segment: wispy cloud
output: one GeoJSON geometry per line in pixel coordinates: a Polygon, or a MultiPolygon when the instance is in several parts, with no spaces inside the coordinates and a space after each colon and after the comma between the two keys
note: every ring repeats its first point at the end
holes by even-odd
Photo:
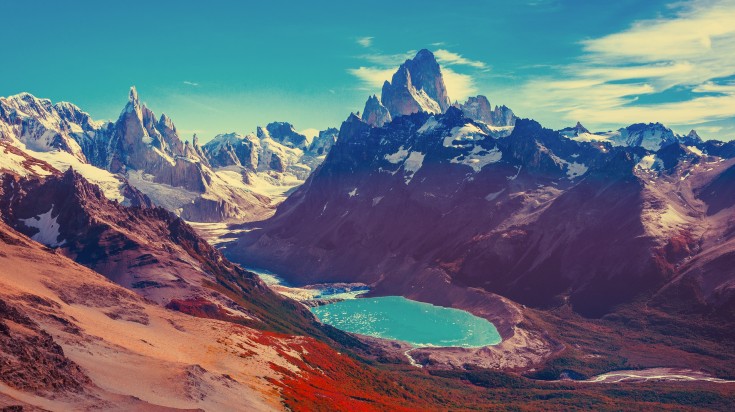
{"type": "Polygon", "coordinates": [[[386,80],[390,80],[396,69],[394,68],[386,68],[388,69],[373,67],[367,67],[363,66],[356,69],[348,69],[348,72],[360,79],[363,84],[363,89],[370,90],[381,87],[386,80]]]}
{"type": "Polygon", "coordinates": [[[182,82],[184,83],[183,84],[195,87],[198,87],[200,85],[199,83],[186,80],[182,82]]]}
{"type": "Polygon", "coordinates": [[[462,101],[471,96],[477,94],[477,90],[473,76],[466,74],[460,74],[449,68],[444,67],[442,71],[448,95],[455,100],[462,101]]]}
{"type": "Polygon", "coordinates": [[[416,55],[417,51],[415,50],[410,50],[403,53],[388,54],[376,52],[376,53],[365,54],[358,56],[359,59],[364,60],[368,63],[378,66],[398,66],[407,60],[412,58],[416,55]]]}
{"type": "MultiPolygon", "coordinates": [[[[489,68],[485,63],[466,58],[460,54],[444,49],[438,49],[433,53],[441,65],[445,83],[450,98],[457,100],[463,100],[478,92],[473,74],[461,73],[447,66],[464,66],[464,70],[476,71],[481,70],[485,71],[489,68]]],[[[365,65],[355,68],[348,69],[349,73],[358,78],[361,82],[360,89],[373,92],[380,88],[386,80],[390,81],[398,66],[407,60],[416,56],[417,50],[410,50],[403,53],[390,54],[375,52],[358,56],[358,59],[363,60],[365,65]]]]}
{"type": "Polygon", "coordinates": [[[371,46],[373,41],[374,37],[361,37],[357,39],[356,42],[360,45],[367,48],[371,46]]]}
{"type": "Polygon", "coordinates": [[[449,65],[465,65],[477,68],[483,69],[487,67],[485,63],[480,61],[467,59],[460,54],[443,49],[439,49],[433,52],[440,64],[449,65]]]}
{"type": "Polygon", "coordinates": [[[671,17],[634,22],[628,29],[598,38],[581,41],[583,54],[575,63],[558,70],[550,76],[529,81],[520,90],[521,98],[533,106],[525,109],[532,111],[544,110],[568,121],[580,120],[601,125],[622,124],[636,122],[660,121],[673,125],[691,125],[705,123],[735,116],[735,82],[722,79],[734,79],[735,73],[735,2],[702,0],[674,6],[675,14],[671,17]],[[674,92],[682,90],[688,91],[684,97],[674,92]]]}
{"type": "Polygon", "coordinates": [[[311,128],[300,130],[299,133],[313,139],[319,135],[319,129],[311,128]]]}

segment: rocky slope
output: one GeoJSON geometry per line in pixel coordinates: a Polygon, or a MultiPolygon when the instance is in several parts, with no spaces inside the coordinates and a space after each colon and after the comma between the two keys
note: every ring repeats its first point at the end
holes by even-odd
{"type": "Polygon", "coordinates": [[[500,106],[496,105],[494,110],[487,97],[481,95],[473,97],[469,97],[467,101],[463,104],[455,104],[463,113],[467,117],[490,126],[512,128],[517,118],[514,114],[511,109],[504,105],[500,106]]]}
{"type": "Polygon", "coordinates": [[[253,274],[231,264],[181,219],[159,207],[152,207],[142,194],[139,207],[127,207],[106,199],[98,188],[71,169],[62,174],[55,174],[42,178],[22,178],[9,174],[3,175],[0,187],[0,213],[4,221],[33,239],[55,249],[60,253],[104,275],[116,283],[136,292],[150,301],[184,312],[282,332],[292,332],[322,336],[322,332],[314,326],[314,320],[310,313],[299,305],[274,293],[253,274]]]}
{"type": "Polygon", "coordinates": [[[618,384],[614,392],[601,385],[542,383],[507,374],[473,368],[428,374],[417,370],[385,365],[379,368],[360,362],[312,338],[269,333],[227,322],[190,316],[160,307],[17,232],[0,221],[0,407],[10,410],[117,410],[164,411],[185,410],[302,411],[325,410],[421,410],[468,409],[483,410],[513,408],[521,405],[529,410],[583,408],[593,402],[598,410],[640,409],[675,410],[705,402],[713,410],[729,410],[735,401],[723,385],[688,383],[681,385],[648,383],[618,384]],[[491,387],[493,396],[486,396],[491,387]]]}
{"type": "MultiPolygon", "coordinates": [[[[153,303],[23,236],[0,222],[0,394],[0,406],[22,410],[85,410],[89,409],[159,411],[188,410],[237,410],[250,411],[336,409],[382,410],[389,409],[416,410],[436,407],[429,391],[397,374],[386,373],[360,363],[311,338],[270,333],[223,321],[191,316],[166,309],[153,303]]],[[[476,397],[479,391],[470,389],[463,394],[476,397]]]]}
{"type": "MultiPolygon", "coordinates": [[[[279,380],[284,376],[262,365],[270,362],[288,369],[297,367],[273,346],[259,342],[263,335],[258,331],[224,322],[196,318],[166,310],[117,285],[60,255],[52,253],[0,223],[1,242],[0,294],[0,390],[6,397],[4,404],[55,410],[78,410],[92,408],[111,410],[134,410],[229,409],[275,410],[280,408],[281,400],[278,389],[268,379],[279,380]]],[[[288,345],[296,342],[284,337],[281,343],[288,345]]]]}

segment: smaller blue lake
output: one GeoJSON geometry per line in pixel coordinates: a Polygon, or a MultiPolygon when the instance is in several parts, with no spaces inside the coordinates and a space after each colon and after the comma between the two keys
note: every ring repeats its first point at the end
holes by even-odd
{"type": "Polygon", "coordinates": [[[380,338],[402,341],[417,347],[479,347],[501,343],[501,338],[496,328],[491,322],[462,310],[437,306],[411,300],[398,296],[350,299],[311,308],[312,312],[323,322],[345,331],[380,338]]]}

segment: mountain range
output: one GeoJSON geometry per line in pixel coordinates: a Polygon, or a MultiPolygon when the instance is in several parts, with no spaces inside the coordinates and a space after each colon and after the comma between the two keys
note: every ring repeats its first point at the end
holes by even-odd
{"type": "MultiPolygon", "coordinates": [[[[704,142],[694,132],[680,137],[661,124],[636,124],[611,132],[591,133],[581,125],[559,131],[548,130],[532,120],[496,115],[506,109],[492,109],[484,96],[469,99],[465,105],[449,106],[436,63],[425,63],[429,52],[420,52],[414,60],[408,60],[382,89],[392,121],[379,127],[352,115],[342,125],[337,142],[323,163],[259,230],[249,232],[228,252],[249,264],[273,268],[299,284],[318,280],[366,282],[385,294],[410,294],[430,301],[443,290],[425,285],[448,283],[487,290],[529,305],[545,307],[568,301],[577,312],[598,317],[642,294],[661,297],[668,293],[691,293],[701,305],[717,310],[733,311],[732,278],[723,278],[710,262],[730,259],[733,199],[728,190],[716,190],[733,171],[732,143],[704,142]],[[430,103],[417,106],[412,77],[432,85],[425,94],[430,103]],[[397,94],[413,104],[396,104],[397,94]],[[499,136],[497,126],[509,131],[499,136]]],[[[380,105],[373,95],[365,106],[380,105]]]]}
{"type": "Polygon", "coordinates": [[[294,130],[289,123],[271,123],[265,128],[259,128],[257,136],[233,133],[219,135],[202,147],[196,135],[189,141],[182,141],[172,120],[163,113],[159,118],[141,101],[134,86],[130,91],[128,101],[116,122],[93,121],[88,114],[72,104],[64,102],[56,103],[24,93],[6,98],[0,98],[0,139],[10,143],[32,156],[44,160],[62,171],[72,167],[100,186],[107,197],[129,205],[131,200],[126,195],[126,187],[134,187],[149,197],[153,203],[173,211],[186,220],[198,222],[245,221],[267,217],[290,189],[301,183],[313,168],[319,164],[336,137],[336,129],[323,130],[315,139],[310,139],[294,130]]]}
{"type": "Polygon", "coordinates": [[[201,145],[196,135],[184,142],[168,115],[154,116],[133,87],[117,121],[96,121],[72,103],[55,103],[24,93],[0,100],[0,406],[51,409],[188,410],[383,410],[594,409],[686,408],[707,402],[712,409],[729,410],[735,402],[727,386],[703,382],[685,388],[666,382],[623,383],[610,388],[591,383],[573,385],[569,379],[585,379],[611,370],[665,367],[700,371],[723,378],[735,378],[735,185],[735,143],[701,139],[695,131],[680,136],[660,123],[636,124],[610,131],[591,132],[581,124],[554,131],[480,95],[452,104],[439,63],[430,51],[422,50],[402,64],[378,95],[369,96],[361,113],[352,113],[340,126],[307,136],[286,122],[273,122],[249,134],[223,133],[201,145]],[[503,343],[481,348],[415,348],[346,333],[318,321],[304,304],[278,293],[245,267],[269,269],[295,287],[326,283],[369,285],[369,296],[398,296],[464,310],[493,322],[503,343]],[[214,248],[204,237],[205,228],[227,232],[214,248]]]}

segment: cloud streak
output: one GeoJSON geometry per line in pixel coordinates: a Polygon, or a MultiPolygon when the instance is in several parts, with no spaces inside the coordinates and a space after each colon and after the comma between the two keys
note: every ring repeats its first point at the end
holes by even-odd
{"type": "Polygon", "coordinates": [[[348,72],[359,79],[363,84],[362,89],[367,90],[373,90],[376,88],[380,88],[386,80],[390,81],[392,75],[395,71],[395,68],[382,69],[382,68],[362,66],[356,69],[348,69],[348,72]]]}
{"type": "Polygon", "coordinates": [[[488,67],[484,62],[473,60],[468,59],[457,53],[452,52],[445,49],[439,49],[433,52],[439,63],[446,65],[465,65],[473,67],[483,69],[488,67]]]}
{"type": "Polygon", "coordinates": [[[673,17],[634,22],[627,30],[580,42],[583,54],[576,62],[558,70],[550,76],[534,79],[525,83],[519,93],[530,106],[521,109],[536,113],[541,110],[571,122],[579,120],[605,126],[641,122],[659,121],[674,125],[695,125],[735,117],[735,81],[723,80],[735,77],[735,3],[731,1],[709,1],[702,0],[681,5],[673,17]],[[687,91],[683,97],[675,92],[687,91]]]}
{"type": "Polygon", "coordinates": [[[362,37],[357,39],[356,41],[359,45],[363,47],[368,48],[372,46],[372,42],[374,38],[375,37],[371,37],[367,36],[369,37],[362,37]]]}
{"type": "Polygon", "coordinates": [[[469,97],[469,96],[476,95],[478,91],[473,76],[466,74],[458,73],[451,69],[444,67],[442,71],[448,96],[454,100],[463,101],[469,97]]]}

